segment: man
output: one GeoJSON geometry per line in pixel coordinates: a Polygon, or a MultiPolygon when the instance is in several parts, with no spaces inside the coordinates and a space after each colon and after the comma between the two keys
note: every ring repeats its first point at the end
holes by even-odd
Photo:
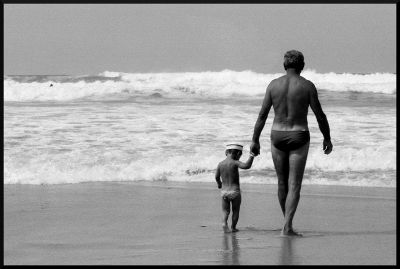
{"type": "Polygon", "coordinates": [[[284,235],[301,235],[293,230],[292,223],[293,219],[300,197],[300,190],[309,148],[309,144],[310,138],[307,119],[309,105],[314,113],[318,122],[319,128],[324,137],[323,144],[323,150],[325,154],[329,154],[332,150],[329,124],[319,102],[316,88],[313,83],[300,76],[300,74],[304,67],[304,58],[301,52],[292,50],[285,53],[284,58],[284,67],[286,71],[285,75],[274,80],[268,85],[261,109],[257,120],[255,126],[250,150],[257,156],[260,152],[259,138],[272,105],[274,107],[275,115],[271,131],[271,151],[274,164],[278,179],[278,198],[284,217],[284,223],[281,234],[284,235]]]}

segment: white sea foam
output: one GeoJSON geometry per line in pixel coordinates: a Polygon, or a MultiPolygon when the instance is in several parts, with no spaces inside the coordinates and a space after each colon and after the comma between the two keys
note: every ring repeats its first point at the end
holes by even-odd
{"type": "MultiPolygon", "coordinates": [[[[119,151],[97,152],[97,154],[88,154],[81,150],[54,154],[38,154],[34,157],[28,158],[6,156],[4,164],[5,170],[4,184],[50,184],[73,183],[100,181],[183,181],[214,182],[214,172],[217,164],[225,157],[221,146],[219,154],[213,149],[200,148],[192,150],[190,154],[180,154],[167,156],[160,159],[149,156],[150,153],[143,155],[140,159],[132,160],[128,153],[119,151]]],[[[335,149],[334,153],[328,156],[323,154],[319,147],[314,146],[310,151],[305,172],[313,174],[306,178],[306,184],[375,186],[394,187],[396,182],[393,178],[385,181],[385,173],[394,173],[396,169],[395,158],[395,152],[386,153],[379,149],[368,148],[363,150],[345,149],[335,149]]],[[[241,182],[248,183],[268,183],[272,184],[277,182],[269,149],[265,149],[256,159],[250,171],[250,175],[244,177],[241,182]]],[[[245,161],[248,155],[247,149],[243,155],[242,161],[245,161]]],[[[154,150],[153,155],[158,153],[154,150]]]]}
{"type": "MultiPolygon", "coordinates": [[[[266,87],[272,80],[284,74],[283,73],[269,74],[263,74],[250,71],[238,71],[225,70],[220,72],[212,72],[160,73],[127,73],[106,71],[96,76],[67,77],[62,79],[49,76],[46,81],[42,76],[35,81],[34,77],[27,81],[8,76],[4,77],[4,101],[66,101],[87,98],[106,99],[117,94],[120,98],[125,98],[138,95],[149,95],[155,93],[159,93],[166,96],[179,98],[188,96],[195,97],[224,97],[237,95],[254,96],[264,94],[266,87]]],[[[345,74],[328,73],[322,74],[312,70],[306,70],[302,73],[304,77],[313,81],[317,88],[332,91],[373,92],[377,93],[396,94],[396,74],[385,73],[367,74],[345,74]]]]}
{"type": "MultiPolygon", "coordinates": [[[[52,78],[53,87],[49,87],[49,81],[42,77],[39,82],[32,78],[27,79],[5,78],[5,101],[30,101],[26,103],[4,103],[4,184],[54,184],[102,181],[181,181],[214,182],[214,172],[218,162],[225,158],[225,141],[241,141],[245,146],[242,161],[246,161],[249,151],[249,143],[268,79],[273,79],[281,74],[262,75],[251,72],[217,72],[166,74],[131,74],[108,72],[96,76],[52,78]],[[68,100],[88,99],[103,100],[136,96],[147,96],[157,92],[162,96],[179,98],[133,98],[135,102],[68,102],[68,100]],[[200,98],[182,98],[187,95],[200,98]]],[[[331,129],[333,151],[329,156],[322,153],[322,137],[315,117],[311,111],[308,117],[311,139],[304,184],[396,187],[396,118],[395,95],[369,94],[333,94],[325,92],[321,96],[331,129]]],[[[245,183],[261,183],[276,184],[276,177],[270,151],[269,131],[274,114],[272,109],[261,137],[261,155],[256,158],[251,169],[241,172],[241,181],[245,183]]],[[[350,78],[346,75],[326,74],[324,76],[341,78],[349,84],[361,76],[371,85],[380,80],[382,84],[388,83],[392,75],[358,75],[350,78]]],[[[323,75],[310,71],[304,71],[315,75],[314,80],[323,75]]]]}

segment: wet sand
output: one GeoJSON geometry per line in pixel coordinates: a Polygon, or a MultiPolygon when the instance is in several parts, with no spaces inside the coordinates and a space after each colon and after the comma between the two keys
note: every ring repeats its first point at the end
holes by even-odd
{"type": "Polygon", "coordinates": [[[293,222],[294,228],[305,236],[289,238],[279,237],[283,218],[279,207],[275,185],[242,184],[242,204],[237,233],[222,233],[220,196],[215,184],[201,183],[139,182],[135,183],[94,183],[59,185],[4,185],[4,265],[45,265],[49,264],[72,265],[112,264],[153,265],[222,265],[226,264],[265,265],[293,264],[298,265],[364,265],[369,264],[396,265],[396,189],[391,188],[317,186],[303,186],[301,199],[293,222]]]}

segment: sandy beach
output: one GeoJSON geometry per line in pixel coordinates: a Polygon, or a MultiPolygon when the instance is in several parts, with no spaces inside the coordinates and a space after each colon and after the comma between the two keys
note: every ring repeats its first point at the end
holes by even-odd
{"type": "MultiPolygon", "coordinates": [[[[28,4],[8,2],[4,5],[3,98],[3,264],[8,265],[328,265],[397,265],[397,120],[397,6],[389,3],[316,4],[242,3],[238,5],[219,3],[201,3],[193,5],[178,2],[169,5],[159,2],[148,4],[88,3],[28,4]],[[284,220],[277,194],[278,174],[296,178],[303,169],[301,196],[293,221],[293,227],[302,237],[281,236],[284,220]],[[242,200],[237,232],[224,231],[221,197],[215,178],[218,170],[225,183],[240,177],[242,200]],[[251,153],[257,155],[253,161],[225,173],[219,164],[231,155],[226,150],[229,143],[242,144],[240,161],[245,164],[251,153]]],[[[291,201],[297,202],[297,195],[289,195],[286,211],[291,216],[291,201]]]]}
{"type": "Polygon", "coordinates": [[[333,264],[346,265],[369,264],[396,265],[396,194],[394,188],[381,188],[322,186],[303,186],[302,195],[294,221],[294,228],[305,235],[300,238],[286,238],[278,236],[283,218],[276,197],[276,185],[242,184],[243,199],[237,233],[223,233],[220,224],[221,217],[219,192],[214,184],[200,183],[141,182],[135,183],[98,183],[55,185],[4,185],[4,265],[41,264],[88,264],[112,264],[197,265],[262,264],[269,265],[292,264],[298,265],[333,264]]]}

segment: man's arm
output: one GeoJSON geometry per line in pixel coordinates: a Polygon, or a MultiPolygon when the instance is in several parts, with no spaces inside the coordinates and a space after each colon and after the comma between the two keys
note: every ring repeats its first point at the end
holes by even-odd
{"type": "Polygon", "coordinates": [[[330,134],[330,129],[329,124],[327,118],[322,109],[320,102],[319,102],[317,90],[315,86],[312,82],[308,82],[310,83],[310,106],[314,113],[316,117],[319,127],[320,130],[324,137],[323,145],[323,149],[325,153],[325,154],[329,154],[332,150],[332,146],[330,134]]]}
{"type": "Polygon", "coordinates": [[[220,165],[218,165],[216,170],[215,177],[216,183],[217,181],[218,188],[221,188],[222,187],[222,183],[220,177],[220,165]]]}
{"type": "Polygon", "coordinates": [[[250,151],[254,153],[255,155],[259,155],[260,151],[260,149],[259,138],[264,127],[270,110],[272,105],[271,91],[272,85],[271,87],[272,81],[267,87],[265,95],[262,106],[260,111],[256,122],[254,128],[252,140],[252,143],[250,147],[250,151]]]}
{"type": "Polygon", "coordinates": [[[255,157],[251,154],[248,159],[245,163],[238,161],[236,161],[239,168],[243,169],[247,169],[251,168],[254,158],[255,157]]]}

